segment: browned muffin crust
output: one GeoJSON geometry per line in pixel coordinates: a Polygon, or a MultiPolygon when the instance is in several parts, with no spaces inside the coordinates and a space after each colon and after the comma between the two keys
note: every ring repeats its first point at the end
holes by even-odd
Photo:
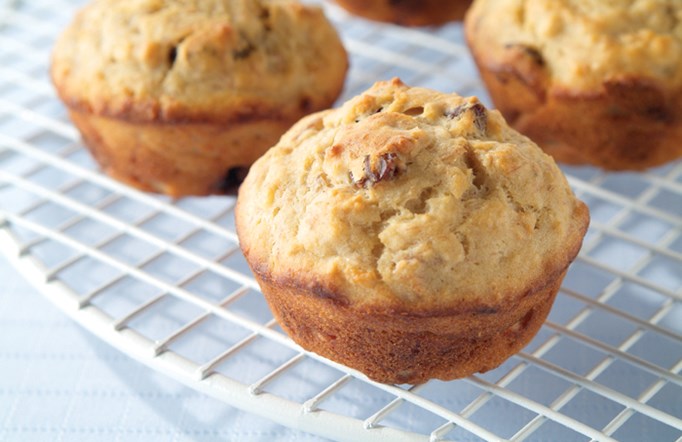
{"type": "MultiPolygon", "coordinates": [[[[660,165],[682,156],[682,86],[676,73],[666,64],[682,63],[682,47],[676,33],[682,36],[682,29],[672,31],[647,29],[651,24],[637,24],[628,11],[628,3],[603,8],[623,9],[617,20],[596,10],[591,13],[580,13],[577,5],[585,2],[570,0],[536,2],[542,9],[525,10],[522,2],[515,0],[488,0],[475,3],[466,19],[466,38],[482,77],[495,104],[512,126],[531,138],[558,161],[574,164],[589,164],[610,170],[640,170],[660,165]],[[584,50],[581,39],[591,38],[596,52],[593,57],[572,51],[584,50]],[[637,63],[638,57],[654,57],[657,50],[661,52],[663,66],[646,65],[647,59],[637,63]],[[572,32],[585,34],[572,38],[581,41],[573,46],[564,42],[572,32]],[[632,55],[625,46],[628,38],[633,41],[632,55]],[[530,32],[534,25],[545,32],[543,37],[540,31],[530,32]],[[492,33],[498,27],[504,28],[504,32],[492,33]],[[525,17],[524,26],[518,17],[525,17]]],[[[667,0],[653,0],[649,8],[655,11],[662,10],[667,0]]]]}
{"type": "Polygon", "coordinates": [[[361,0],[335,0],[338,4],[353,14],[372,20],[393,23],[405,26],[416,26],[439,25],[450,21],[463,20],[467,9],[471,5],[471,0],[373,0],[369,1],[361,0]]]}
{"type": "Polygon", "coordinates": [[[503,304],[474,307],[459,306],[448,310],[432,312],[385,311],[353,306],[340,293],[326,290],[318,284],[308,284],[292,279],[272,279],[272,275],[255,273],[256,278],[277,321],[291,338],[307,350],[320,354],[360,371],[375,381],[387,383],[421,383],[434,378],[445,380],[460,378],[478,372],[484,372],[495,368],[531,341],[546,319],[565,274],[565,270],[561,274],[548,277],[541,287],[536,287],[503,304]]]}
{"type": "Polygon", "coordinates": [[[115,179],[141,190],[166,194],[175,197],[191,195],[235,194],[249,167],[268,147],[274,145],[282,134],[295,122],[290,119],[265,119],[229,125],[196,122],[174,123],[139,123],[99,116],[72,110],[68,113],[71,119],[79,129],[85,144],[103,171],[115,179]]]}

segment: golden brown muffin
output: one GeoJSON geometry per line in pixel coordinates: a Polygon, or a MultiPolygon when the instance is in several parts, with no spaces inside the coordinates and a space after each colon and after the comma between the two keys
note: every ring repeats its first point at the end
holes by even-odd
{"type": "Polygon", "coordinates": [[[544,321],[568,266],[578,252],[588,223],[588,209],[573,194],[555,162],[525,137],[508,127],[499,112],[487,109],[475,98],[464,98],[420,88],[409,88],[397,80],[379,83],[336,110],[325,111],[304,118],[282,137],[279,143],[254,164],[240,189],[235,216],[241,247],[278,322],[300,346],[357,369],[379,382],[416,383],[432,378],[451,379],[494,368],[529,342],[544,321]]]}
{"type": "Polygon", "coordinates": [[[405,26],[415,26],[438,25],[451,21],[462,20],[472,0],[373,0],[369,1],[363,0],[335,0],[338,4],[353,14],[372,20],[394,23],[405,26]]]}
{"type": "Polygon", "coordinates": [[[114,177],[141,189],[177,196],[221,193],[233,184],[251,163],[273,145],[288,128],[305,114],[329,107],[341,92],[347,68],[347,56],[337,34],[319,8],[302,5],[292,0],[96,0],[82,10],[57,42],[53,55],[51,74],[59,95],[68,107],[71,118],[82,134],[86,143],[104,170],[114,177]]]}
{"type": "Polygon", "coordinates": [[[674,0],[624,0],[619,2],[590,0],[476,0],[466,19],[466,37],[484,81],[495,104],[512,126],[530,137],[559,161],[593,165],[612,170],[643,169],[662,164],[682,156],[682,6],[674,0]]]}

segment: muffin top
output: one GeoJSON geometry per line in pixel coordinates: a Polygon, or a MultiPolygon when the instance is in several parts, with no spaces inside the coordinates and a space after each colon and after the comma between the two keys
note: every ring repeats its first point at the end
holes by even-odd
{"type": "Polygon", "coordinates": [[[79,12],[72,23],[61,36],[54,49],[51,75],[63,100],[72,107],[97,114],[140,121],[233,121],[265,116],[269,118],[314,109],[317,102],[332,102],[343,83],[347,67],[346,54],[335,30],[317,7],[305,6],[293,0],[95,0],[79,12]]]}
{"type": "Polygon", "coordinates": [[[540,288],[565,269],[578,252],[588,221],[587,208],[575,198],[557,165],[532,142],[508,127],[499,112],[486,109],[477,99],[406,86],[397,79],[378,83],[340,108],[314,114],[301,120],[271,149],[254,164],[240,190],[237,209],[237,226],[242,248],[253,270],[263,278],[289,287],[303,287],[320,296],[373,309],[417,313],[474,308],[480,310],[540,288]]]}
{"type": "Polygon", "coordinates": [[[643,77],[649,81],[660,82],[675,88],[682,87],[682,8],[677,0],[477,0],[469,13],[467,26],[472,28],[469,34],[469,43],[480,50],[484,60],[502,60],[526,56],[547,69],[553,81],[574,91],[582,92],[599,90],[604,80],[625,81],[643,77]]]}

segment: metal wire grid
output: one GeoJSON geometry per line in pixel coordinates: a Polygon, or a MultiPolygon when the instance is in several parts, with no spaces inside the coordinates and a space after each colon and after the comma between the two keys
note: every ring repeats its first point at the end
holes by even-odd
{"type": "MultiPolygon", "coordinates": [[[[359,373],[301,350],[281,332],[266,306],[238,248],[232,217],[233,197],[189,198],[178,201],[137,192],[100,175],[48,83],[46,71],[52,40],[70,18],[78,2],[42,1],[0,3],[0,62],[0,250],[57,305],[97,335],[154,368],[226,402],[290,426],[335,439],[436,440],[682,440],[682,163],[678,162],[645,174],[605,174],[589,168],[565,168],[572,186],[591,208],[592,224],[582,252],[570,270],[547,322],[530,346],[495,370],[458,381],[396,386],[373,383],[359,373]]],[[[464,45],[459,24],[432,30],[409,30],[364,22],[327,3],[327,12],[340,30],[353,59],[344,99],[357,93],[376,80],[398,75],[408,83],[486,97],[464,45]]]]}

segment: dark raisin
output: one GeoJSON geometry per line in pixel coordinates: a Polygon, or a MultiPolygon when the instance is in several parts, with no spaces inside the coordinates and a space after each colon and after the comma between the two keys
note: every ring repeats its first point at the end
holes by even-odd
{"type": "Polygon", "coordinates": [[[371,166],[371,160],[369,155],[365,155],[363,163],[364,167],[365,178],[371,182],[376,182],[378,181],[377,176],[374,172],[371,166]]]}
{"type": "Polygon", "coordinates": [[[380,180],[384,179],[386,177],[388,169],[388,164],[384,156],[379,157],[379,165],[377,175],[377,179],[380,180]]]}
{"type": "Polygon", "coordinates": [[[172,68],[176,60],[177,56],[177,46],[172,46],[169,51],[168,58],[168,62],[171,68],[172,68]]]}
{"type": "Polygon", "coordinates": [[[466,111],[471,111],[474,115],[474,123],[477,129],[481,132],[485,132],[487,128],[487,117],[486,108],[480,103],[476,103],[472,105],[466,104],[460,105],[455,108],[451,110],[447,110],[444,114],[447,118],[453,119],[458,118],[466,111]]]}
{"type": "Polygon", "coordinates": [[[505,45],[505,49],[513,49],[515,48],[520,50],[527,56],[536,64],[542,67],[545,63],[544,59],[541,53],[538,49],[531,46],[519,43],[510,43],[505,45]]]}
{"type": "Polygon", "coordinates": [[[259,17],[265,31],[270,31],[271,29],[270,16],[270,11],[269,9],[264,7],[261,11],[259,17]]]}
{"type": "Polygon", "coordinates": [[[236,60],[243,59],[249,57],[256,49],[252,42],[250,41],[248,35],[244,31],[240,30],[239,33],[239,38],[238,45],[232,52],[233,58],[236,60]]]}
{"type": "Polygon", "coordinates": [[[450,119],[454,119],[459,117],[468,107],[467,105],[460,105],[455,108],[451,110],[447,110],[444,115],[450,119]]]}
{"type": "Polygon", "coordinates": [[[217,193],[227,194],[232,195],[236,194],[239,186],[247,176],[250,167],[238,166],[229,169],[221,180],[214,186],[217,193]]]}
{"type": "Polygon", "coordinates": [[[523,46],[523,49],[526,54],[537,64],[541,66],[545,64],[544,58],[543,57],[541,53],[535,48],[527,46],[523,46]]]}
{"type": "Polygon", "coordinates": [[[308,97],[304,97],[300,99],[299,103],[299,107],[302,112],[304,112],[308,113],[312,111],[312,102],[310,98],[308,97]]]}
{"type": "Polygon", "coordinates": [[[255,48],[252,44],[247,42],[246,44],[239,48],[234,50],[232,53],[234,59],[237,60],[247,58],[255,49],[255,48]]]}
{"type": "Polygon", "coordinates": [[[486,108],[480,103],[476,103],[470,108],[474,115],[474,123],[478,129],[482,132],[486,132],[487,126],[487,117],[486,108]]]}
{"type": "Polygon", "coordinates": [[[669,110],[663,105],[653,105],[643,109],[643,115],[649,119],[661,122],[668,122],[672,121],[672,116],[669,110]]]}
{"type": "Polygon", "coordinates": [[[355,185],[359,187],[364,187],[375,184],[381,181],[392,179],[400,173],[398,162],[398,156],[394,153],[387,153],[379,156],[374,165],[372,165],[370,156],[366,155],[363,160],[364,175],[356,180],[351,170],[349,174],[350,181],[355,185]]]}
{"type": "Polygon", "coordinates": [[[378,181],[388,179],[392,179],[398,172],[397,155],[394,153],[386,153],[388,154],[381,155],[379,159],[379,164],[378,181]]]}

